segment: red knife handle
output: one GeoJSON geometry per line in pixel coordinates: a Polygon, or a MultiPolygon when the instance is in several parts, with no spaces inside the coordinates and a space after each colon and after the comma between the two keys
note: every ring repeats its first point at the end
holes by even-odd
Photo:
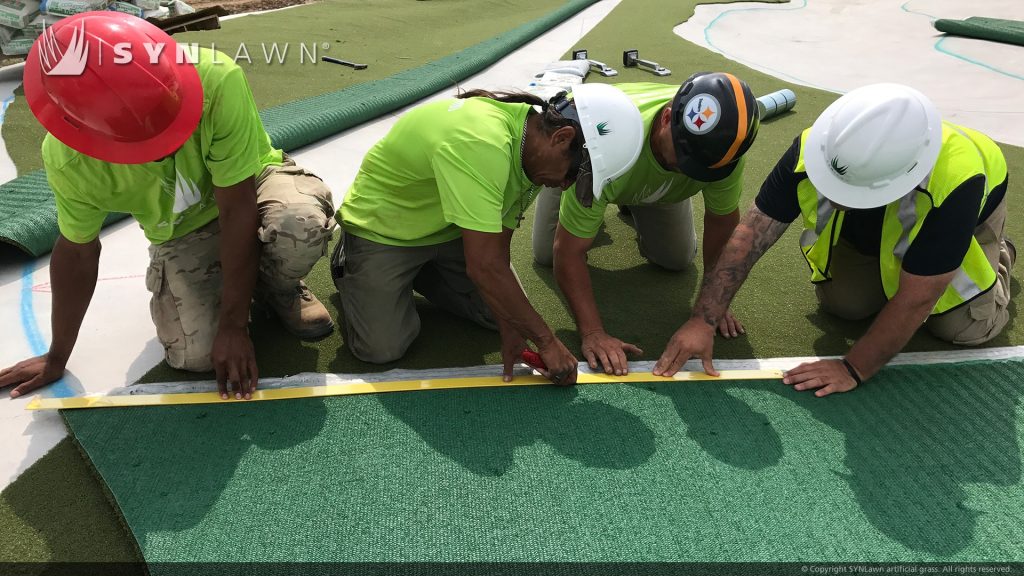
{"type": "Polygon", "coordinates": [[[546,371],[547,369],[546,365],[539,354],[531,350],[527,349],[521,353],[521,357],[524,362],[531,367],[538,370],[546,371]]]}

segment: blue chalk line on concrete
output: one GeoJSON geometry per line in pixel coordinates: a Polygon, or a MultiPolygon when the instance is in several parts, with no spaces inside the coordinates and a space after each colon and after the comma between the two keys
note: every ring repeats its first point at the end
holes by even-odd
{"type": "MultiPolygon", "coordinates": [[[[32,289],[33,283],[32,279],[34,271],[33,263],[25,264],[22,275],[21,292],[21,303],[20,310],[22,329],[33,356],[38,356],[47,353],[48,346],[42,334],[38,328],[34,311],[34,297],[32,289]]],[[[75,392],[69,387],[64,378],[62,378],[44,389],[43,393],[48,396],[61,398],[74,396],[75,392]]]]}

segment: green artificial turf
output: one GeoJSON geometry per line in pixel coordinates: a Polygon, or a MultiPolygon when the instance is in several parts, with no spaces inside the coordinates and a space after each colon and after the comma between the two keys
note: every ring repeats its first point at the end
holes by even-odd
{"type": "MultiPolygon", "coordinates": [[[[721,561],[857,562],[878,561],[1024,562],[1024,487],[1021,476],[1024,368],[1020,362],[889,368],[856,392],[822,399],[772,381],[675,383],[411,392],[289,401],[67,411],[65,419],[111,489],[148,562],[199,561],[560,561],[564,562],[721,561]]],[[[164,565],[149,566],[153,575],[163,574],[164,565]]]]}
{"type": "MultiPolygon", "coordinates": [[[[434,0],[427,2],[403,0],[324,0],[278,12],[224,21],[220,30],[182,33],[174,36],[177,41],[215,48],[236,59],[245,71],[259,109],[337,90],[360,83],[387,77],[441,58],[547,14],[559,5],[548,0],[517,0],[510,2],[495,0],[434,0]],[[357,71],[344,66],[307,59],[302,63],[301,45],[306,45],[307,55],[317,49],[316,56],[327,56],[368,64],[368,69],[357,71]],[[289,46],[282,65],[274,55],[274,43],[280,51],[289,46]]],[[[42,168],[39,150],[45,132],[32,115],[19,88],[14,103],[8,108],[2,128],[2,135],[19,174],[42,168]]]]}
{"type": "MultiPolygon", "coordinates": [[[[85,459],[71,438],[66,438],[30,467],[14,482],[0,492],[0,525],[2,532],[0,539],[0,564],[14,562],[134,562],[141,559],[134,541],[125,531],[118,512],[109,501],[102,483],[94,474],[91,464],[85,459]]],[[[21,566],[19,574],[43,574],[45,565],[21,566]]]]}

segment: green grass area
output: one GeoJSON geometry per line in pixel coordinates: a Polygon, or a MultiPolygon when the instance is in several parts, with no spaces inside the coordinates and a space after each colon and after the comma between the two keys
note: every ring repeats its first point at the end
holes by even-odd
{"type": "MultiPolygon", "coordinates": [[[[212,414],[198,408],[145,411],[137,421],[190,421],[189,432],[134,444],[121,428],[111,428],[93,450],[113,474],[133,456],[152,474],[162,469],[158,456],[185,466],[189,457],[228,456],[209,477],[199,472],[173,485],[157,509],[180,497],[188,482],[200,482],[204,497],[196,505],[218,517],[257,505],[233,494],[253,474],[269,475],[268,498],[278,487],[272,481],[287,473],[316,479],[300,493],[316,502],[315,486],[328,485],[345,493],[349,479],[379,502],[396,534],[413,540],[422,559],[431,536],[408,534],[418,523],[429,525],[428,502],[448,502],[442,488],[460,496],[444,518],[460,520],[447,538],[474,542],[482,560],[497,555],[496,543],[534,542],[532,530],[572,530],[572,505],[585,521],[600,516],[604,523],[588,525],[593,537],[581,543],[559,540],[563,548],[510,548],[508,557],[527,559],[531,553],[595,555],[599,560],[625,551],[597,548],[602,530],[634,534],[648,516],[679,525],[632,554],[646,559],[681,542],[692,542],[692,553],[719,554],[721,559],[743,559],[743,550],[776,558],[812,558],[794,547],[776,546],[779,532],[814,546],[821,560],[1008,559],[1007,537],[1021,541],[1019,385],[999,387],[1004,373],[967,369],[932,378],[884,378],[853,394],[821,401],[766,383],[643,388],[628,386],[559,391],[478,391],[281,403],[279,407],[225,407],[212,414]],[[526,515],[515,503],[554,511],[562,523],[526,515]],[[225,441],[218,452],[202,452],[213,440],[193,436],[204,429],[225,441]],[[471,509],[500,493],[508,497],[483,513],[471,509]],[[735,533],[744,550],[720,544],[735,533]],[[265,419],[285,438],[267,438],[265,419]],[[269,462],[287,462],[287,470],[265,469],[269,462]]],[[[759,264],[733,306],[748,328],[747,337],[716,343],[716,358],[749,358],[841,353],[865,330],[867,322],[844,322],[819,313],[797,245],[798,230],[791,230],[759,264]]],[[[82,543],[95,538],[89,519],[111,527],[93,548],[131,551],[130,537],[116,532],[117,518],[77,453],[63,444],[3,492],[4,541],[0,558],[74,559],[71,550],[52,544],[70,533],[82,543]],[[27,506],[12,507],[11,492],[36,502],[59,502],[63,482],[90,496],[69,508],[81,520],[47,523],[27,506]]],[[[590,257],[596,295],[609,333],[640,345],[653,360],[687,315],[699,281],[701,262],[688,272],[671,274],[648,264],[636,251],[634,230],[611,211],[590,257]]],[[[674,71],[667,81],[680,82],[694,70],[727,70],[742,76],[761,95],[787,85],[690,44],[671,33],[671,26],[688,18],[697,1],[626,0],[580,43],[596,59],[615,63],[625,43],[674,71]]],[[[276,320],[257,318],[253,329],[262,375],[277,376],[303,371],[358,372],[396,367],[367,365],[351,356],[338,333],[313,344],[287,338],[276,320]]],[[[409,368],[499,363],[497,336],[423,304],[421,335],[400,366],[409,368]]],[[[799,95],[796,112],[765,123],[748,157],[744,210],[781,153],[835,96],[790,85],[799,95]]],[[[528,219],[513,241],[513,260],[535,307],[572,350],[580,347],[570,314],[558,296],[551,272],[531,264],[528,219]]],[[[195,509],[173,516],[148,516],[135,527],[144,547],[165,559],[176,543],[172,527],[191,539],[212,529],[195,509]]],[[[322,261],[308,281],[337,318],[338,299],[322,261]]],[[[953,348],[921,332],[906,350],[943,350],[953,348]]],[[[1024,343],[1024,326],[1013,321],[994,346],[1024,343]]],[[[145,377],[146,381],[181,380],[191,376],[161,365],[145,377]]],[[[1024,150],[1003,146],[1013,173],[1024,167],[1024,150]]],[[[648,72],[620,69],[619,81],[650,81],[648,72]]],[[[1024,218],[1009,218],[1010,236],[1024,238],[1024,218]]],[[[371,552],[347,538],[352,559],[371,552]]],[[[358,518],[338,516],[328,522],[361,525],[358,518]]],[[[303,80],[291,79],[287,90],[304,90],[303,80]]],[[[272,96],[252,80],[258,99],[272,96]]],[[[136,499],[132,513],[148,514],[136,499]]],[[[1009,195],[1011,215],[1020,203],[1009,195]]],[[[335,66],[343,77],[359,74],[335,66]]]]}
{"type": "MultiPolygon", "coordinates": [[[[245,71],[258,106],[263,109],[294,100],[322,94],[391,75],[432,61],[470,46],[549,13],[559,4],[544,0],[517,0],[510,2],[495,0],[434,0],[427,2],[400,0],[323,0],[316,3],[278,12],[225,21],[219,30],[176,34],[175,40],[215,48],[236,59],[245,71]],[[300,46],[304,44],[308,52],[368,64],[368,68],[360,71],[330,63],[302,61],[300,46]],[[274,57],[273,46],[275,42],[281,50],[290,45],[283,65],[274,57]]],[[[2,129],[2,135],[19,174],[42,168],[39,150],[45,132],[32,115],[19,88],[14,103],[8,108],[2,129]]]]}

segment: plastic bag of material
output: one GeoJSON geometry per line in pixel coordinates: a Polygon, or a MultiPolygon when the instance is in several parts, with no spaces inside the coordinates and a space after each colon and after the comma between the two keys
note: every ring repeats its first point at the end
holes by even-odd
{"type": "Polygon", "coordinates": [[[43,0],[40,9],[43,13],[60,16],[72,16],[80,13],[92,11],[105,10],[109,4],[109,0],[43,0]]]}
{"type": "Polygon", "coordinates": [[[183,15],[192,14],[196,12],[196,10],[188,4],[180,0],[175,0],[169,8],[171,16],[179,16],[183,15]]]}
{"type": "Polygon", "coordinates": [[[23,30],[19,30],[7,40],[0,43],[0,52],[8,56],[26,56],[38,35],[27,35],[23,30]]]}
{"type": "Polygon", "coordinates": [[[143,17],[145,10],[131,3],[120,1],[116,1],[109,4],[108,10],[132,15],[138,17],[143,17]]]}
{"type": "Polygon", "coordinates": [[[590,68],[589,62],[584,60],[565,60],[561,61],[556,61],[549,64],[539,73],[535,76],[540,77],[550,72],[561,74],[570,74],[582,78],[586,77],[590,68]]]}
{"type": "Polygon", "coordinates": [[[39,12],[41,3],[37,0],[0,0],[0,25],[16,29],[22,29],[26,27],[30,21],[34,19],[39,12]]]}
{"type": "Polygon", "coordinates": [[[168,17],[170,14],[170,10],[166,7],[161,6],[160,8],[153,10],[146,10],[143,17],[147,19],[153,18],[158,19],[162,19],[168,17]]]}

